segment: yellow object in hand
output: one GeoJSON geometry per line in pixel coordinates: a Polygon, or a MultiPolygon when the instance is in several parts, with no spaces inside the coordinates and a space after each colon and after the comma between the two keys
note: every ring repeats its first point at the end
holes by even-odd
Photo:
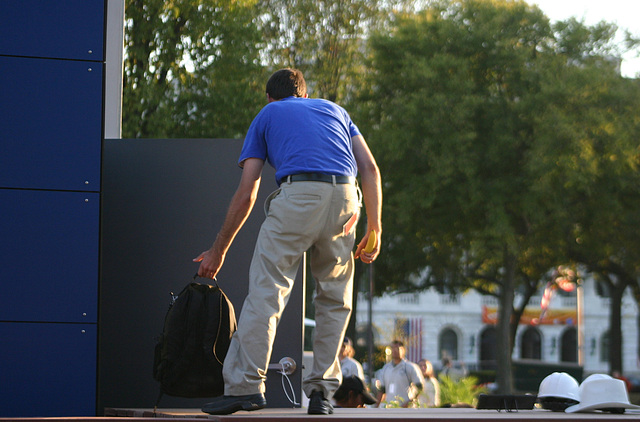
{"type": "Polygon", "coordinates": [[[375,230],[371,230],[370,235],[366,244],[365,248],[363,249],[365,253],[370,253],[375,249],[377,242],[377,236],[375,230]]]}

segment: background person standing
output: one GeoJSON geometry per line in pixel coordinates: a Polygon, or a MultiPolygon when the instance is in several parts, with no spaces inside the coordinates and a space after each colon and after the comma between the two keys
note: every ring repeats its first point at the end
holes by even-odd
{"type": "Polygon", "coordinates": [[[423,390],[418,397],[418,401],[421,407],[440,407],[440,386],[432,365],[430,361],[426,359],[421,359],[418,363],[418,365],[425,381],[423,390]]]}
{"type": "Polygon", "coordinates": [[[391,353],[391,361],[384,365],[382,369],[379,371],[377,389],[378,389],[377,406],[379,407],[383,401],[391,402],[397,399],[402,407],[408,407],[423,388],[425,382],[419,367],[415,364],[405,359],[406,350],[403,343],[398,340],[393,340],[390,345],[391,353]]]}
{"type": "Polygon", "coordinates": [[[359,361],[354,358],[355,354],[355,350],[353,346],[352,342],[350,338],[345,336],[341,347],[339,356],[341,368],[343,379],[350,376],[357,376],[359,379],[364,380],[364,373],[363,368],[359,361]]]}

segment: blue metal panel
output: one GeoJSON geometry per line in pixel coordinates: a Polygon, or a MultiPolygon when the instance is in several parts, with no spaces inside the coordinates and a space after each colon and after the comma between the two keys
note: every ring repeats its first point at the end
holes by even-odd
{"type": "Polygon", "coordinates": [[[104,28],[105,4],[104,0],[67,0],[63,1],[41,0],[0,0],[0,55],[10,55],[102,61],[104,60],[104,28]]]}
{"type": "Polygon", "coordinates": [[[97,326],[93,324],[70,324],[16,323],[0,322],[0,401],[0,417],[45,417],[96,416],[96,366],[97,326]]]}
{"type": "Polygon", "coordinates": [[[0,79],[2,83],[2,97],[0,107],[0,187],[94,191],[100,191],[100,165],[102,134],[102,79],[103,67],[102,63],[11,57],[0,57],[0,79]]]}
{"type": "Polygon", "coordinates": [[[0,189],[0,269],[0,291],[4,299],[0,308],[0,321],[97,322],[100,195],[95,193],[18,190],[0,189]]]}

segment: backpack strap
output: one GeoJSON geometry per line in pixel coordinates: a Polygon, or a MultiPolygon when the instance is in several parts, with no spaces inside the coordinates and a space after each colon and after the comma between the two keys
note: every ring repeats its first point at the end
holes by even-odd
{"type": "MultiPolygon", "coordinates": [[[[217,278],[215,277],[214,276],[213,280],[212,280],[215,285],[215,286],[219,288],[217,281],[217,278]]],[[[193,277],[194,282],[199,276],[198,275],[198,274],[199,273],[195,273],[193,277]]]]}

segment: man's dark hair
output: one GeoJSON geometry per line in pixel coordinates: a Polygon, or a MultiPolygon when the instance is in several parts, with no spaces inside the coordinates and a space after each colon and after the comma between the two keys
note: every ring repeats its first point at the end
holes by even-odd
{"type": "Polygon", "coordinates": [[[270,77],[266,85],[266,93],[275,100],[280,100],[292,96],[299,97],[303,97],[307,94],[306,82],[302,73],[302,72],[296,69],[286,68],[277,71],[270,77]]]}
{"type": "Polygon", "coordinates": [[[395,346],[404,347],[404,343],[402,341],[395,339],[391,342],[392,347],[393,346],[395,346]]]}

